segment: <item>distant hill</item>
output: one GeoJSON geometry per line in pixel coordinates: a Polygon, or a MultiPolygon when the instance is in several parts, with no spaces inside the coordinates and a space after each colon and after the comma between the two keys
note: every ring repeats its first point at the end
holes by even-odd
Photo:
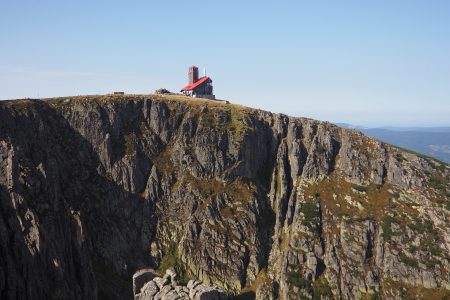
{"type": "Polygon", "coordinates": [[[343,123],[337,123],[337,125],[346,128],[350,128],[358,130],[367,135],[388,143],[430,156],[434,157],[450,164],[450,127],[393,127],[373,128],[369,128],[343,123]]]}

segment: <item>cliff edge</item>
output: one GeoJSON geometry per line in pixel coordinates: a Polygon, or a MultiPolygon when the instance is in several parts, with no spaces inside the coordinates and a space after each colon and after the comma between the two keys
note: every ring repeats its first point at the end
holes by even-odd
{"type": "Polygon", "coordinates": [[[442,162],[399,149],[367,137],[356,131],[309,119],[295,118],[231,104],[170,95],[112,95],[68,97],[40,100],[0,101],[0,299],[125,299],[133,297],[132,276],[138,269],[153,268],[162,275],[172,266],[182,282],[196,280],[219,287],[231,294],[263,299],[297,299],[301,297],[319,299],[407,299],[411,298],[436,299],[450,295],[450,167],[442,162]]]}

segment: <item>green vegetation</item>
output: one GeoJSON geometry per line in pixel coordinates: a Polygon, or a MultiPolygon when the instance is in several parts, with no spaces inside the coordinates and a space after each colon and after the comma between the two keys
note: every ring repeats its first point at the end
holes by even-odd
{"type": "Polygon", "coordinates": [[[201,118],[202,126],[205,127],[213,127],[214,125],[214,121],[212,116],[206,115],[201,118]]]}
{"type": "Polygon", "coordinates": [[[430,177],[429,182],[430,186],[442,193],[447,194],[448,194],[447,189],[448,188],[447,184],[448,184],[446,179],[442,176],[439,174],[435,174],[430,177]]]}
{"type": "Polygon", "coordinates": [[[244,123],[244,115],[242,111],[237,106],[233,105],[228,105],[227,108],[230,115],[230,123],[229,128],[236,140],[238,141],[242,140],[245,135],[250,131],[250,127],[244,123]]]}
{"type": "Polygon", "coordinates": [[[395,159],[399,162],[402,162],[406,160],[400,153],[397,153],[395,157],[397,158],[395,159]]]}
{"type": "Polygon", "coordinates": [[[319,232],[320,211],[316,201],[315,201],[311,203],[303,203],[300,208],[300,211],[303,213],[304,217],[303,222],[302,220],[302,225],[306,226],[311,230],[317,235],[319,232]]]}
{"type": "Polygon", "coordinates": [[[206,103],[202,103],[208,108],[198,111],[201,126],[207,128],[212,128],[217,131],[222,132],[228,130],[235,141],[240,142],[246,134],[250,131],[250,127],[246,124],[244,118],[246,113],[245,108],[241,107],[237,105],[215,105],[210,102],[206,103]]]}
{"type": "Polygon", "coordinates": [[[363,193],[367,192],[367,188],[365,186],[357,185],[352,188],[355,190],[363,193]]]}
{"type": "Polygon", "coordinates": [[[435,244],[431,242],[429,242],[427,246],[428,249],[432,255],[436,256],[440,256],[442,253],[442,249],[438,246],[435,244]]]}
{"type": "Polygon", "coordinates": [[[400,253],[400,258],[401,262],[402,262],[408,266],[411,267],[417,268],[418,266],[418,262],[414,259],[409,257],[402,253],[401,255],[400,253]]]}
{"type": "Polygon", "coordinates": [[[292,271],[291,271],[287,273],[287,278],[288,282],[292,285],[300,288],[303,289],[310,287],[311,283],[312,282],[302,277],[301,276],[298,272],[292,271]]]}
{"type": "Polygon", "coordinates": [[[353,218],[348,219],[344,222],[346,222],[346,224],[351,224],[360,222],[371,221],[375,220],[375,217],[372,215],[365,215],[363,216],[357,216],[353,218]]]}
{"type": "Polygon", "coordinates": [[[372,300],[380,300],[382,299],[380,293],[378,292],[374,292],[376,293],[371,294],[369,299],[372,300]]]}
{"type": "Polygon", "coordinates": [[[388,291],[400,291],[400,299],[444,299],[450,296],[450,292],[444,288],[428,288],[420,287],[403,283],[398,281],[394,281],[390,279],[386,279],[382,285],[381,289],[387,294],[392,294],[388,291]]]}
{"type": "Polygon", "coordinates": [[[160,88],[160,89],[155,90],[155,94],[171,94],[173,93],[168,90],[164,88],[160,88]]]}
{"type": "Polygon", "coordinates": [[[429,269],[434,269],[436,265],[438,265],[440,262],[438,260],[434,259],[426,259],[428,260],[424,260],[423,262],[427,267],[429,269]]]}
{"type": "Polygon", "coordinates": [[[137,137],[136,137],[135,133],[132,133],[125,135],[125,154],[131,156],[136,154],[137,137]]]}
{"type": "Polygon", "coordinates": [[[187,283],[184,277],[185,273],[181,263],[179,260],[179,257],[177,243],[171,241],[169,245],[168,253],[165,254],[161,261],[157,270],[157,271],[161,276],[165,274],[166,270],[171,267],[174,267],[176,272],[179,276],[179,279],[181,284],[185,284],[187,283]]]}
{"type": "Polygon", "coordinates": [[[413,245],[409,245],[408,251],[412,254],[414,254],[418,249],[419,248],[413,245]]]}
{"type": "Polygon", "coordinates": [[[319,216],[319,212],[316,203],[303,203],[300,210],[304,215],[304,223],[310,223],[316,221],[319,216]]]}
{"type": "Polygon", "coordinates": [[[392,146],[391,147],[402,151],[405,152],[416,155],[417,156],[426,159],[430,159],[438,161],[437,159],[433,158],[430,157],[420,153],[414,151],[409,149],[404,148],[387,143],[386,144],[390,146],[392,146]]]}
{"type": "Polygon", "coordinates": [[[395,216],[387,215],[383,217],[381,226],[383,231],[382,235],[383,237],[386,241],[390,240],[393,235],[392,227],[391,227],[393,222],[397,223],[397,220],[393,217],[395,216]]]}
{"type": "Polygon", "coordinates": [[[332,296],[332,291],[327,280],[327,279],[322,276],[321,278],[313,282],[313,295],[312,299],[315,300],[319,300],[323,297],[327,298],[331,298],[332,296]]]}
{"type": "Polygon", "coordinates": [[[317,147],[317,151],[319,155],[322,155],[327,152],[325,151],[327,150],[326,147],[321,144],[318,144],[317,147]]]}
{"type": "Polygon", "coordinates": [[[10,106],[17,112],[22,112],[29,107],[35,103],[35,101],[30,99],[24,99],[20,100],[14,100],[9,102],[13,105],[10,106]]]}
{"type": "Polygon", "coordinates": [[[414,223],[408,224],[408,227],[411,229],[420,233],[432,232],[433,230],[433,225],[431,221],[430,220],[426,220],[424,221],[418,218],[419,217],[414,217],[414,223]]]}

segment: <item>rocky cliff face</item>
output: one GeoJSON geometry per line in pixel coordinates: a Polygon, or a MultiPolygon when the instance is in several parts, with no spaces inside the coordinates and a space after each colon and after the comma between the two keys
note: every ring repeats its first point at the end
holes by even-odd
{"type": "Polygon", "coordinates": [[[218,102],[197,100],[175,96],[101,96],[50,99],[46,101],[23,100],[0,102],[0,295],[2,299],[132,299],[132,276],[135,271],[147,267],[158,268],[161,275],[172,266],[185,282],[192,279],[221,287],[229,292],[259,299],[354,299],[440,298],[450,294],[450,167],[437,161],[398,149],[352,131],[309,119],[295,118],[218,102]]]}

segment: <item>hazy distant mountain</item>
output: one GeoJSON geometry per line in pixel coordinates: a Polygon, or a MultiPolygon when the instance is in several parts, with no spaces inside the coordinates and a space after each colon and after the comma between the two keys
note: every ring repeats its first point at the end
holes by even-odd
{"type": "Polygon", "coordinates": [[[404,148],[408,149],[430,156],[432,156],[448,163],[450,163],[450,127],[393,127],[369,128],[343,123],[337,123],[337,125],[346,128],[352,128],[360,131],[367,135],[374,137],[382,141],[404,148]]]}

